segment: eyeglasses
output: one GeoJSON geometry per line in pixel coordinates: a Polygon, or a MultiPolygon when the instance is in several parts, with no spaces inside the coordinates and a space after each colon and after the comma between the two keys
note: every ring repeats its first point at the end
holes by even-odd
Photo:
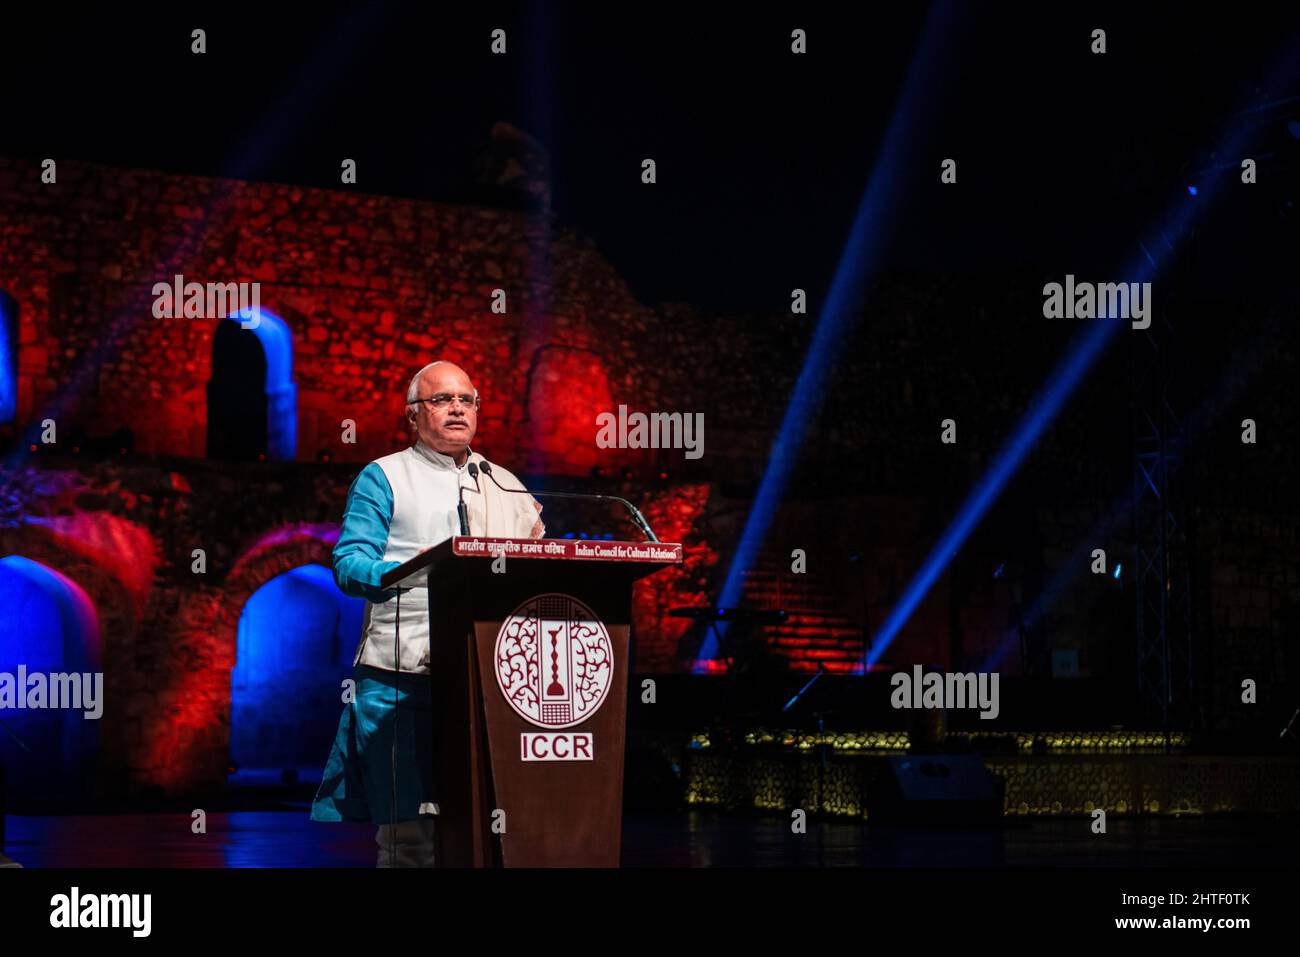
{"type": "Polygon", "coordinates": [[[458,400],[462,406],[479,409],[479,398],[477,393],[467,394],[438,393],[426,398],[418,398],[408,403],[410,405],[423,403],[436,410],[443,410],[449,407],[454,400],[458,400]]]}

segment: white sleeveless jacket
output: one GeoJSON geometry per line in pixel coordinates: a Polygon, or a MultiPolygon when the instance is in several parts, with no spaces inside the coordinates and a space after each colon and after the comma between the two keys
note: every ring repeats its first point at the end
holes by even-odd
{"type": "MultiPolygon", "coordinates": [[[[476,486],[465,465],[457,467],[453,458],[419,444],[376,460],[392,488],[393,508],[383,560],[403,562],[457,534],[458,487],[464,487],[471,534],[499,537],[539,537],[544,530],[539,519],[540,507],[531,495],[506,493],[480,472],[476,486]]],[[[390,671],[428,673],[431,626],[426,585],[420,585],[380,603],[367,602],[363,625],[363,636],[354,663],[390,671]]],[[[524,488],[518,479],[503,467],[493,464],[493,476],[508,489],[524,488]]],[[[471,451],[467,462],[481,463],[484,457],[471,451]]],[[[436,614],[431,628],[437,632],[436,614]]]]}

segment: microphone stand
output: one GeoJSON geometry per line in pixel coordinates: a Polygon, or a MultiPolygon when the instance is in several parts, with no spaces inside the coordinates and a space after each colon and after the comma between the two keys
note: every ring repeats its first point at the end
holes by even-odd
{"type": "Polygon", "coordinates": [[[628,500],[618,496],[599,494],[575,493],[552,491],[532,491],[525,489],[507,489],[496,480],[488,462],[483,461],[480,466],[482,473],[487,475],[502,491],[528,494],[536,496],[612,501],[619,503],[629,511],[634,522],[650,542],[656,543],[660,541],[640,511],[628,500]]]}
{"type": "MultiPolygon", "coordinates": [[[[812,715],[816,720],[818,731],[818,751],[819,755],[818,768],[817,799],[816,806],[819,814],[824,812],[823,796],[824,792],[824,778],[827,767],[827,753],[825,744],[824,725],[824,714],[820,711],[813,711],[812,715]]],[[[811,689],[816,682],[826,673],[822,663],[818,661],[818,672],[782,707],[782,713],[789,712],[811,689]]]]}

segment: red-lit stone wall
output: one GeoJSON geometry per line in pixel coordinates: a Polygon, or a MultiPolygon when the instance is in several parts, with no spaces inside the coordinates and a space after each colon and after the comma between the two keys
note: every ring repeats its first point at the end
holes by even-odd
{"type": "MultiPolygon", "coordinates": [[[[187,282],[259,282],[261,306],[283,319],[291,334],[298,417],[297,458],[314,460],[322,450],[337,460],[365,462],[401,446],[404,391],[414,370],[438,357],[466,366],[484,398],[480,443],[502,461],[585,475],[595,461],[595,415],[618,402],[657,409],[656,377],[643,375],[636,362],[653,318],[589,241],[550,219],[513,211],[429,203],[366,194],[59,163],[56,184],[41,184],[38,166],[0,159],[0,285],[20,307],[19,419],[49,409],[58,423],[102,436],[124,426],[134,431],[136,452],[197,457],[203,454],[215,319],[153,318],[154,284],[181,274],[187,282]],[[356,444],[342,443],[344,419],[356,422],[356,444]]],[[[604,452],[606,465],[637,459],[604,452]]]]}

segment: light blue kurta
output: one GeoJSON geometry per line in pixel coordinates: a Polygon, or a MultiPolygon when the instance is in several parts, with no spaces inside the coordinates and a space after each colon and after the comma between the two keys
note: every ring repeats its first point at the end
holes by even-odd
{"type": "Polygon", "coordinates": [[[358,475],[349,490],[340,536],[333,551],[334,578],[344,593],[376,602],[382,602],[393,593],[381,591],[378,585],[382,576],[401,562],[383,562],[394,505],[393,492],[383,471],[377,463],[371,462],[358,475]]]}
{"type": "MultiPolygon", "coordinates": [[[[418,819],[421,804],[436,804],[432,776],[430,677],[426,674],[400,674],[358,665],[354,699],[344,708],[323,778],[312,806],[312,821],[369,821],[378,825],[418,819]]],[[[343,592],[378,603],[391,596],[378,587],[382,575],[401,563],[382,561],[393,511],[393,493],[381,468],[372,462],[359,474],[349,490],[341,532],[333,554],[335,580],[343,592]]]]}
{"type": "MultiPolygon", "coordinates": [[[[411,557],[454,533],[455,508],[466,469],[448,456],[418,445],[366,465],[349,489],[341,531],[333,552],[334,578],[342,591],[368,600],[366,635],[356,659],[356,695],[345,707],[321,785],[312,808],[314,821],[369,820],[377,824],[418,819],[422,804],[437,805],[433,776],[431,690],[427,669],[429,634],[426,588],[415,587],[399,608],[378,584],[384,574],[401,564],[394,556],[411,557]],[[393,519],[400,499],[401,514],[393,519]],[[396,617],[400,613],[400,643],[396,617]]],[[[464,485],[471,531],[479,535],[539,537],[544,533],[539,506],[531,496],[501,492],[492,481],[464,485]]],[[[504,488],[523,488],[516,477],[498,465],[494,471],[504,488]]],[[[483,460],[472,451],[465,462],[483,460]]]]}
{"type": "Polygon", "coordinates": [[[418,819],[421,805],[438,806],[433,780],[432,707],[428,674],[392,673],[359,665],[354,700],[344,709],[323,778],[312,806],[311,820],[327,822],[368,821],[377,825],[418,819]]]}

